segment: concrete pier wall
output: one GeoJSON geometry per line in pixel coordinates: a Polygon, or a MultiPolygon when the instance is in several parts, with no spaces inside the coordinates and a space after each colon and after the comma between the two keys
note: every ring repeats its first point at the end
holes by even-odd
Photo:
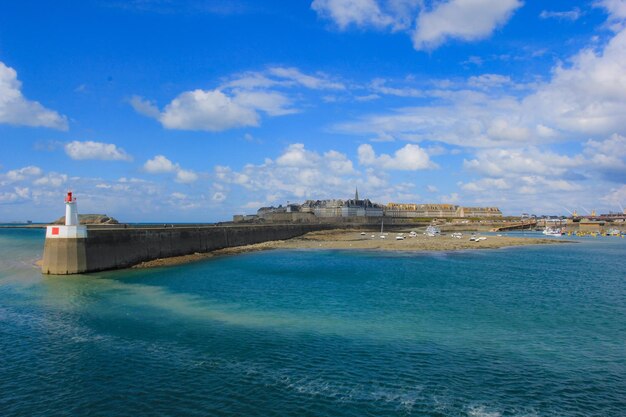
{"type": "Polygon", "coordinates": [[[89,229],[87,239],[46,239],[42,267],[42,272],[46,274],[74,274],[130,267],[139,263],[160,258],[207,252],[224,248],[291,238],[313,231],[332,228],[328,225],[302,224],[293,224],[289,225],[219,226],[169,227],[89,229]]]}

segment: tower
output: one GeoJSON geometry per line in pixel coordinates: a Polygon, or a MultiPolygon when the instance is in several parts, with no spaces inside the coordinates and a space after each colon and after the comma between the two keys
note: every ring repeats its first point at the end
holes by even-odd
{"type": "Polygon", "coordinates": [[[80,273],[86,271],[86,254],[85,243],[87,236],[87,227],[79,224],[76,200],[73,196],[73,192],[68,192],[65,198],[65,225],[53,225],[47,226],[42,265],[42,272],[48,274],[69,274],[80,273]]]}
{"type": "Polygon", "coordinates": [[[355,187],[355,202],[359,200],[358,187],[355,187]]]}
{"type": "Polygon", "coordinates": [[[71,191],[67,193],[65,200],[66,209],[65,212],[65,226],[79,226],[78,213],[76,204],[76,200],[73,196],[71,191]]]}

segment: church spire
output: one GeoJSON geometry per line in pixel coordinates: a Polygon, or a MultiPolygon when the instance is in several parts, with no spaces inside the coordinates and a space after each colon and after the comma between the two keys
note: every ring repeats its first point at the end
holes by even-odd
{"type": "Polygon", "coordinates": [[[355,187],[355,201],[358,201],[359,199],[358,191],[358,187],[355,187]]]}

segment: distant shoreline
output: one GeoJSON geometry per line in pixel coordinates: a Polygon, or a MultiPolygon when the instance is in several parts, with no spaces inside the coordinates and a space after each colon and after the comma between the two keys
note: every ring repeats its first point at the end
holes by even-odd
{"type": "Polygon", "coordinates": [[[205,253],[201,253],[151,260],[133,266],[132,268],[154,268],[180,265],[195,262],[222,255],[229,255],[273,249],[305,249],[360,250],[413,252],[450,251],[487,249],[496,249],[510,247],[567,243],[576,243],[562,238],[535,238],[500,236],[487,236],[486,240],[475,242],[469,241],[470,234],[464,234],[461,239],[454,238],[449,235],[430,237],[421,234],[412,238],[405,232],[403,240],[396,240],[397,232],[387,233],[385,240],[380,238],[380,233],[368,231],[364,236],[357,230],[330,230],[309,233],[303,236],[286,240],[272,241],[249,245],[227,248],[205,253]]]}

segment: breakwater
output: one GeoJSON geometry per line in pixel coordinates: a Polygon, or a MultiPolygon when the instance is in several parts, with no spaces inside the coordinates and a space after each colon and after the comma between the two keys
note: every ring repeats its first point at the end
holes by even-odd
{"type": "Polygon", "coordinates": [[[192,254],[198,252],[202,253],[225,248],[277,240],[289,239],[309,232],[334,228],[330,225],[314,224],[288,224],[284,225],[261,225],[227,226],[206,225],[202,226],[165,226],[88,228],[86,237],[74,238],[46,238],[42,263],[42,273],[47,274],[58,274],[63,275],[93,272],[105,270],[127,268],[142,262],[162,258],[192,254]]]}

